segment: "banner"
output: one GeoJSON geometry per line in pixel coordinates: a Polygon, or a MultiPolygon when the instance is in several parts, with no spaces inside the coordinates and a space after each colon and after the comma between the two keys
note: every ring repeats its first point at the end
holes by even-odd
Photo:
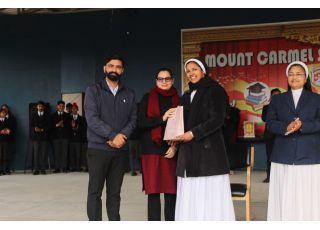
{"type": "Polygon", "coordinates": [[[283,92],[287,91],[287,80],[285,71],[288,63],[299,60],[307,64],[309,68],[309,75],[314,92],[320,93],[320,45],[304,42],[300,42],[295,40],[282,38],[255,39],[234,41],[225,41],[205,42],[200,44],[200,57],[204,59],[209,68],[209,76],[218,81],[225,89],[229,96],[229,101],[235,100],[237,108],[241,110],[238,136],[243,136],[243,125],[244,121],[250,121],[255,123],[255,136],[262,136],[264,131],[264,123],[261,118],[262,107],[270,102],[270,91],[274,88],[278,88],[283,92]]]}

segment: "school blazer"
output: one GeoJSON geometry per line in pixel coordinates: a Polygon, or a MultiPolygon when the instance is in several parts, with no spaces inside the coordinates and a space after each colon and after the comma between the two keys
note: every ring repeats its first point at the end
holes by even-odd
{"type": "Polygon", "coordinates": [[[295,108],[291,90],[285,93],[273,96],[267,112],[267,127],[268,131],[273,133],[276,135],[271,157],[271,162],[294,165],[320,164],[320,96],[304,89],[301,95],[296,108],[295,108]],[[286,130],[289,123],[298,117],[299,117],[302,122],[302,128],[297,132],[285,136],[286,130]]]}

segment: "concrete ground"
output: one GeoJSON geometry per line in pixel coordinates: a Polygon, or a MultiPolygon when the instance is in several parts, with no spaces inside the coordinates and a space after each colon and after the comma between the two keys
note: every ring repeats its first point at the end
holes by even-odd
{"type": "MultiPolygon", "coordinates": [[[[75,173],[39,175],[35,176],[30,173],[25,174],[17,172],[9,176],[0,176],[0,220],[8,220],[12,221],[21,220],[32,220],[36,221],[41,220],[71,220],[76,221],[87,220],[86,209],[86,201],[88,178],[88,174],[79,172],[75,173]]],[[[134,221],[143,221],[147,219],[147,196],[141,191],[142,183],[141,173],[136,176],[132,176],[126,173],[122,189],[121,214],[121,220],[134,221]]],[[[268,184],[262,183],[262,181],[265,177],[265,171],[254,171],[252,174],[252,220],[265,221],[267,214],[267,204],[268,184]]],[[[234,204],[237,220],[245,220],[245,201],[234,201],[234,204]]],[[[231,182],[245,181],[245,171],[236,171],[231,177],[231,182]]],[[[103,205],[103,219],[107,220],[105,205],[103,205]]],[[[105,204],[105,193],[103,193],[103,204],[105,204]]]]}

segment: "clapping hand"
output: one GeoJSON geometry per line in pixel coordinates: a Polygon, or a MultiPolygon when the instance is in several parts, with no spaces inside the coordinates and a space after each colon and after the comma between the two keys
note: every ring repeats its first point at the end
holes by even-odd
{"type": "Polygon", "coordinates": [[[5,135],[9,135],[11,132],[11,130],[7,128],[6,128],[2,130],[1,129],[0,133],[5,135]]]}
{"type": "Polygon", "coordinates": [[[78,129],[78,125],[75,120],[72,120],[71,125],[73,130],[77,130],[78,129]]]}
{"type": "Polygon", "coordinates": [[[64,127],[64,126],[63,122],[65,121],[61,120],[55,125],[58,127],[64,127]]]}
{"type": "Polygon", "coordinates": [[[286,131],[285,135],[288,135],[297,131],[301,128],[302,124],[301,120],[298,118],[295,119],[295,120],[290,123],[287,127],[287,133],[286,131]]]}

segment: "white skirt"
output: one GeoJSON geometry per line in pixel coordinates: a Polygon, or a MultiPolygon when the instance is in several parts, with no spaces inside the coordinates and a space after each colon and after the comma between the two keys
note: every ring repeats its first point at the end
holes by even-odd
{"type": "Polygon", "coordinates": [[[271,167],[268,206],[268,215],[267,219],[276,221],[281,220],[320,220],[320,164],[306,165],[291,165],[272,163],[271,167]]]}
{"type": "Polygon", "coordinates": [[[227,174],[222,175],[203,177],[178,177],[177,190],[177,195],[175,215],[175,220],[187,220],[191,221],[198,220],[224,220],[228,221],[235,220],[234,208],[231,195],[229,175],[227,174]]]}

